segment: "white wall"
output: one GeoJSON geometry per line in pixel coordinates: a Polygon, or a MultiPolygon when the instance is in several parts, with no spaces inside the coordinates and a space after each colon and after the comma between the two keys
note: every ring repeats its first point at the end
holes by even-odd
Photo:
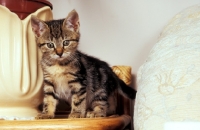
{"type": "Polygon", "coordinates": [[[57,19],[66,17],[69,12],[73,9],[76,9],[79,14],[81,27],[81,39],[79,49],[88,54],[99,58],[107,62],[111,65],[127,65],[132,66],[132,74],[136,75],[139,68],[143,63],[148,55],[150,50],[156,42],[163,28],[173,16],[182,10],[190,6],[200,3],[200,0],[49,0],[53,5],[53,10],[54,18],[57,19]]]}

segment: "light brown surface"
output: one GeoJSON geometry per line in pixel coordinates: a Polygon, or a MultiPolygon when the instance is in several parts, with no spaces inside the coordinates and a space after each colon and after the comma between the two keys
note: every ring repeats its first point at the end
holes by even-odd
{"type": "Polygon", "coordinates": [[[127,115],[123,115],[121,116],[114,117],[100,118],[96,118],[90,119],[86,118],[78,119],[52,119],[40,120],[22,121],[18,120],[10,121],[0,120],[0,130],[43,130],[121,130],[130,123],[131,117],[127,115]]]}

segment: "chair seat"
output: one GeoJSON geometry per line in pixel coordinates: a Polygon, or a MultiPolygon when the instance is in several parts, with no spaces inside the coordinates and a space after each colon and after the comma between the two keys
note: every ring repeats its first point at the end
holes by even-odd
{"type": "Polygon", "coordinates": [[[0,129],[7,130],[11,130],[9,129],[16,130],[28,130],[26,129],[33,130],[57,130],[123,130],[131,121],[131,117],[127,115],[122,115],[120,116],[111,117],[101,118],[86,118],[66,119],[55,119],[35,120],[0,120],[0,129]]]}

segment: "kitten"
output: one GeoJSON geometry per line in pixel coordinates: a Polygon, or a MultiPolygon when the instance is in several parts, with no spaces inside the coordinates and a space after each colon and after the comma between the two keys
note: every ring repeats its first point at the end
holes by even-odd
{"type": "Polygon", "coordinates": [[[34,16],[31,17],[31,26],[36,38],[36,42],[42,53],[42,57],[41,64],[43,70],[44,78],[44,90],[43,109],[42,113],[38,115],[37,119],[54,118],[55,109],[59,99],[63,99],[71,104],[71,113],[69,114],[69,118],[81,118],[88,117],[86,118],[97,117],[105,117],[116,113],[116,91],[120,90],[119,92],[125,93],[126,96],[134,100],[136,93],[136,91],[130,87],[129,87],[120,79],[116,75],[112,70],[107,63],[96,58],[84,54],[77,49],[79,42],[80,37],[79,28],[80,26],[79,21],[79,17],[76,11],[72,10],[65,19],[48,21],[43,21],[34,16]]]}

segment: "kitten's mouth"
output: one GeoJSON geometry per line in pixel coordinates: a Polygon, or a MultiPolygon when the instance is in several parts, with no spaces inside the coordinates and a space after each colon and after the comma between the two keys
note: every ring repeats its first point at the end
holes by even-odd
{"type": "Polygon", "coordinates": [[[56,59],[60,60],[64,60],[64,57],[59,57],[56,59]]]}

